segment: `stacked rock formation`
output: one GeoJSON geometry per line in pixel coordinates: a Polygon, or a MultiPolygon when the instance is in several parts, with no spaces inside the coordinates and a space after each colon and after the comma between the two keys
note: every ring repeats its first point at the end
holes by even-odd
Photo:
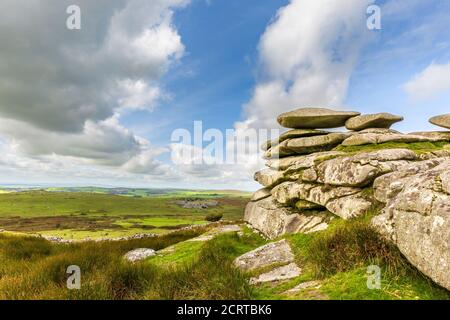
{"type": "MultiPolygon", "coordinates": [[[[386,113],[361,115],[357,112],[336,111],[323,108],[302,108],[280,115],[277,120],[284,127],[291,129],[276,139],[262,144],[267,168],[255,173],[255,178],[264,188],[255,192],[245,211],[245,221],[270,239],[286,233],[308,233],[326,229],[330,220],[336,218],[350,219],[371,212],[378,215],[373,219],[373,225],[387,238],[396,243],[404,255],[418,268],[444,287],[450,288],[450,278],[447,273],[450,265],[450,131],[420,132],[406,134],[390,129],[391,125],[404,118],[386,113]],[[325,130],[344,126],[350,131],[334,132],[325,130]],[[416,144],[425,141],[429,144],[416,144]]],[[[450,129],[450,114],[431,118],[429,122],[450,129]]]]}

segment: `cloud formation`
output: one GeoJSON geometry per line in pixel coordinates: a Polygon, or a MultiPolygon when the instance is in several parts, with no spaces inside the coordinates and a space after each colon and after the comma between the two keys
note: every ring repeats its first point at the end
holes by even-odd
{"type": "Polygon", "coordinates": [[[414,76],[413,78],[403,85],[403,87],[410,97],[416,100],[422,100],[434,97],[442,93],[450,90],[450,62],[446,64],[440,64],[432,63],[422,71],[414,76]]]}
{"type": "Polygon", "coordinates": [[[5,0],[2,4],[6,9],[0,11],[0,39],[2,46],[0,59],[0,134],[9,141],[15,151],[34,158],[55,155],[77,158],[84,163],[121,167],[132,172],[161,172],[161,167],[150,157],[158,153],[150,152],[149,142],[135,135],[120,124],[118,114],[128,109],[139,109],[152,110],[165,93],[159,86],[159,81],[169,67],[184,54],[184,46],[172,22],[173,10],[187,5],[189,0],[58,0],[5,0]],[[73,3],[81,8],[81,30],[67,30],[66,25],[66,8],[73,3]]]}
{"type": "Polygon", "coordinates": [[[366,27],[366,7],[374,1],[366,0],[346,0],[337,2],[332,0],[292,0],[289,4],[278,11],[274,20],[267,28],[260,40],[259,49],[261,64],[261,79],[254,88],[252,99],[245,105],[244,109],[249,125],[259,127],[276,128],[275,118],[278,114],[296,107],[304,105],[341,107],[346,96],[349,80],[356,63],[360,50],[370,37],[369,32],[366,27]]]}

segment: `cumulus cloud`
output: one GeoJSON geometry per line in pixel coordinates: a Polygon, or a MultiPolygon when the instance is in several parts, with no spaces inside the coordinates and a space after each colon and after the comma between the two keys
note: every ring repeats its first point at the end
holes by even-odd
{"type": "Polygon", "coordinates": [[[136,136],[121,125],[117,113],[132,109],[152,110],[165,93],[159,85],[159,80],[173,63],[183,55],[184,49],[181,38],[172,23],[173,9],[185,6],[189,0],[58,0],[5,0],[1,5],[8,9],[0,10],[0,39],[2,46],[0,57],[0,132],[18,154],[42,159],[52,155],[77,158],[83,163],[121,167],[132,172],[164,173],[161,167],[152,157],[157,155],[146,140],[136,136]],[[66,7],[74,4],[81,8],[81,30],[67,30],[66,25],[66,7]]]}
{"type": "Polygon", "coordinates": [[[450,62],[446,64],[440,64],[432,63],[422,71],[413,77],[413,78],[403,85],[403,87],[410,97],[417,100],[420,100],[434,97],[442,93],[450,90],[450,62]]]}
{"type": "Polygon", "coordinates": [[[289,4],[278,11],[274,20],[267,28],[260,40],[259,48],[262,78],[254,89],[252,99],[245,105],[244,110],[247,118],[253,126],[261,127],[276,127],[274,119],[278,114],[301,105],[311,105],[341,107],[346,96],[349,79],[356,63],[359,51],[370,36],[366,26],[366,7],[374,1],[364,0],[347,0],[338,2],[330,0],[292,0],[289,4]]]}

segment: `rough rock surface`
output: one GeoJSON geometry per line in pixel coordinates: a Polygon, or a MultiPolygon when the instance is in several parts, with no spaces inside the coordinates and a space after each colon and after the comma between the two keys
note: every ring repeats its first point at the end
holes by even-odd
{"type": "MultiPolygon", "coordinates": [[[[265,154],[267,168],[256,173],[254,179],[266,188],[257,191],[245,211],[245,220],[248,224],[266,237],[272,239],[287,233],[309,233],[325,230],[333,218],[351,219],[374,211],[378,215],[371,221],[378,231],[396,244],[407,259],[421,271],[442,286],[449,288],[450,252],[450,131],[420,132],[406,134],[387,128],[402,117],[385,114],[357,116],[321,109],[307,108],[280,115],[278,120],[282,125],[300,128],[283,134],[278,145],[271,142],[265,154]],[[325,132],[311,129],[341,126],[346,122],[348,129],[359,130],[350,132],[325,132]],[[386,142],[400,142],[404,148],[394,148],[392,144],[378,145],[386,142]],[[419,144],[409,145],[416,142],[428,142],[419,144]]],[[[449,115],[433,118],[434,123],[445,125],[449,115]]],[[[267,277],[273,277],[270,272],[267,277]]]]}
{"type": "Polygon", "coordinates": [[[286,148],[294,153],[299,154],[309,154],[314,152],[327,151],[333,148],[339,144],[346,139],[349,135],[345,133],[329,133],[331,134],[310,137],[302,138],[298,138],[287,140],[286,148]]]}
{"type": "Polygon", "coordinates": [[[450,195],[448,191],[448,183],[450,168],[450,158],[435,166],[436,162],[429,161],[424,163],[419,163],[416,170],[413,165],[403,171],[395,172],[384,176],[374,183],[375,193],[378,199],[386,203],[386,207],[381,214],[372,219],[372,223],[379,231],[396,244],[399,249],[408,260],[421,271],[442,286],[450,290],[450,278],[448,274],[450,263],[450,195]]]}
{"type": "Polygon", "coordinates": [[[302,177],[303,180],[311,182],[319,182],[324,184],[339,186],[364,187],[372,182],[379,175],[393,171],[404,165],[408,164],[407,160],[413,160],[417,159],[417,155],[413,151],[406,149],[384,149],[378,151],[363,153],[352,156],[344,157],[340,157],[322,162],[317,166],[304,171],[302,177]]]}
{"type": "Polygon", "coordinates": [[[250,284],[257,284],[261,283],[279,281],[286,280],[298,277],[301,273],[301,269],[294,263],[290,263],[290,264],[276,268],[268,272],[262,274],[256,277],[250,278],[250,284]]]}
{"type": "Polygon", "coordinates": [[[124,256],[125,259],[131,262],[135,262],[146,259],[147,258],[156,255],[156,251],[152,249],[146,248],[140,248],[127,252],[124,256]]]}
{"type": "Polygon", "coordinates": [[[271,196],[271,189],[269,188],[263,188],[258,190],[252,195],[251,200],[252,201],[258,201],[268,197],[271,196]]]}
{"type": "Polygon", "coordinates": [[[296,138],[313,136],[326,134],[330,132],[325,131],[310,129],[294,129],[286,132],[282,134],[277,138],[275,139],[269,140],[261,145],[261,150],[266,151],[272,147],[276,146],[280,143],[288,139],[296,138]]]}
{"type": "Polygon", "coordinates": [[[344,126],[346,120],[352,117],[360,115],[360,112],[353,112],[337,111],[324,108],[301,108],[290,112],[284,113],[278,116],[277,120],[280,125],[287,128],[313,128],[311,129],[320,128],[332,128],[344,126]]]}
{"type": "Polygon", "coordinates": [[[370,144],[378,144],[390,142],[406,143],[421,142],[434,142],[443,141],[447,138],[420,135],[408,134],[399,134],[391,133],[387,134],[373,133],[359,133],[351,136],[344,140],[342,143],[343,146],[356,146],[370,144]]]}
{"type": "Polygon", "coordinates": [[[272,197],[270,197],[259,201],[248,203],[245,210],[244,220],[254,228],[262,233],[268,238],[272,239],[286,233],[295,233],[299,232],[306,233],[322,230],[326,228],[331,218],[328,214],[321,212],[312,214],[301,212],[291,207],[284,206],[274,201],[272,197]]]}
{"type": "Polygon", "coordinates": [[[387,113],[378,113],[376,114],[361,115],[359,116],[353,117],[347,120],[345,124],[345,127],[350,130],[355,130],[357,131],[370,128],[390,128],[391,125],[395,123],[403,120],[403,117],[387,113]]]}
{"type": "Polygon", "coordinates": [[[429,119],[429,122],[435,125],[445,128],[450,129],[450,114],[444,114],[446,115],[441,115],[433,117],[429,119]]]}
{"type": "Polygon", "coordinates": [[[294,256],[291,249],[289,245],[285,239],[277,242],[269,243],[251,251],[244,254],[234,260],[234,265],[240,269],[246,271],[250,271],[269,266],[275,264],[285,264],[290,263],[294,261],[294,256]]]}

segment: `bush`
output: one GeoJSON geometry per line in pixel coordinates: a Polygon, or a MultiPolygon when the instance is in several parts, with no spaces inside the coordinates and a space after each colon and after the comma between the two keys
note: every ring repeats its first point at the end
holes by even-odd
{"type": "Polygon", "coordinates": [[[212,213],[207,215],[206,214],[205,220],[211,222],[216,222],[221,220],[223,216],[223,214],[219,213],[212,213]]]}

